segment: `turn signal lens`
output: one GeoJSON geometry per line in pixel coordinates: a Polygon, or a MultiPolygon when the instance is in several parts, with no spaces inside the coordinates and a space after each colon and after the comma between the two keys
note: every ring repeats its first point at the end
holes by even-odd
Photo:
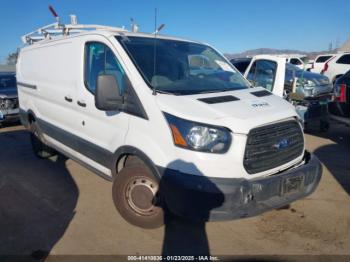
{"type": "Polygon", "coordinates": [[[172,133],[174,141],[175,144],[180,146],[187,147],[187,143],[186,142],[182,136],[180,132],[176,126],[172,124],[170,124],[170,126],[172,133]]]}

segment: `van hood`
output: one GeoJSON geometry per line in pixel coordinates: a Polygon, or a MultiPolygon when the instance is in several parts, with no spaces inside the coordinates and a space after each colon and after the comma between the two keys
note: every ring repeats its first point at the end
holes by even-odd
{"type": "Polygon", "coordinates": [[[176,96],[177,95],[159,94],[155,97],[160,110],[178,117],[193,121],[222,126],[229,128],[234,133],[248,134],[251,129],[260,126],[294,117],[298,117],[294,107],[289,103],[283,99],[270,93],[261,87],[252,88],[226,92],[203,94],[176,96]],[[259,91],[267,92],[266,96],[258,96],[253,94],[259,91]]]}

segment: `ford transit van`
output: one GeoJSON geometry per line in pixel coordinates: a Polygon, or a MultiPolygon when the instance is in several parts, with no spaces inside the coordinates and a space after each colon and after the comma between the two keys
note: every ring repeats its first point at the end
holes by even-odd
{"type": "Polygon", "coordinates": [[[55,24],[53,30],[46,29],[23,36],[26,46],[21,49],[17,65],[17,79],[21,121],[30,132],[34,151],[40,158],[47,158],[59,152],[76,161],[112,183],[112,195],[116,208],[127,221],[134,225],[146,228],[154,228],[163,225],[164,212],[203,221],[234,219],[257,215],[268,210],[279,208],[312,193],[320,181],[322,170],[319,160],[305,150],[303,131],[295,109],[291,104],[261,87],[252,88],[250,84],[230,63],[222,54],[208,44],[160,35],[129,32],[123,29],[98,26],[66,25],[55,24]]]}

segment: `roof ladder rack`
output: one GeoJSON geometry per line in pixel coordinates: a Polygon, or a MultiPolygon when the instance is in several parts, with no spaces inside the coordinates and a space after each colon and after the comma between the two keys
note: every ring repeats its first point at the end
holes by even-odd
{"type": "Polygon", "coordinates": [[[83,32],[95,30],[104,30],[118,32],[127,32],[124,28],[105,26],[101,25],[87,24],[78,24],[77,19],[75,15],[71,15],[71,24],[63,24],[59,23],[59,18],[58,21],[52,24],[47,25],[40,28],[34,31],[29,33],[22,36],[21,39],[24,44],[28,44],[30,45],[40,41],[47,40],[58,37],[62,37],[83,32]]]}

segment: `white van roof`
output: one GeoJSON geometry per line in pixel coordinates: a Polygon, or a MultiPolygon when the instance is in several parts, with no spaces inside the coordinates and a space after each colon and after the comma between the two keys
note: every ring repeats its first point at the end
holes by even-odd
{"type": "MultiPolygon", "coordinates": [[[[126,36],[134,36],[154,38],[156,33],[150,33],[130,32],[124,28],[107,26],[102,25],[80,24],[61,24],[57,22],[42,27],[21,37],[23,44],[31,45],[43,41],[53,40],[64,39],[70,36],[84,35],[99,32],[97,33],[104,34],[110,34],[126,36]]],[[[192,42],[198,43],[198,42],[186,39],[179,38],[175,37],[167,36],[157,34],[157,38],[173,40],[192,42]]]]}

